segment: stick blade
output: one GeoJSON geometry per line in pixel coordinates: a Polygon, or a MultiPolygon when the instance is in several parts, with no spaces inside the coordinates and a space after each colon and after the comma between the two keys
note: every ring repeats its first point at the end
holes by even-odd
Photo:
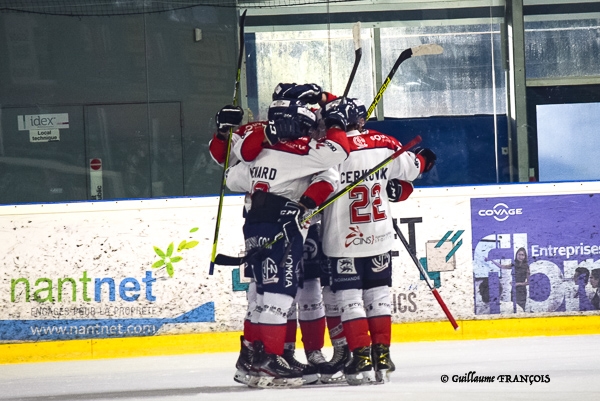
{"type": "Polygon", "coordinates": [[[360,34],[361,28],[361,24],[360,22],[356,22],[353,26],[352,31],[353,35],[353,39],[355,51],[361,49],[361,39],[360,34]]]}
{"type": "Polygon", "coordinates": [[[418,56],[443,54],[443,47],[437,44],[423,44],[425,45],[421,45],[411,48],[412,52],[412,57],[418,56]]]}
{"type": "Polygon", "coordinates": [[[229,266],[238,266],[244,263],[244,258],[242,257],[235,257],[222,254],[217,254],[214,261],[214,264],[218,265],[229,266]]]}

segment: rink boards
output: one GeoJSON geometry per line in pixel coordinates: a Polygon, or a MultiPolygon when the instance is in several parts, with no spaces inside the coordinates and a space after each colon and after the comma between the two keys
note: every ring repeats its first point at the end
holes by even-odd
{"type": "MultiPolygon", "coordinates": [[[[212,276],[209,271],[218,199],[209,197],[0,206],[0,253],[0,344],[0,363],[32,360],[97,358],[104,357],[236,350],[245,313],[247,280],[241,276],[239,267],[217,266],[212,276]]],[[[439,294],[462,329],[455,332],[401,241],[397,239],[393,260],[392,312],[394,341],[482,338],[527,335],[600,333],[600,316],[590,301],[595,289],[573,279],[576,267],[585,267],[589,271],[600,268],[600,182],[541,184],[542,183],[417,189],[408,201],[391,205],[393,215],[439,294]],[[510,267],[519,247],[527,251],[531,276],[524,301],[515,295],[514,268],[510,267]]],[[[225,197],[217,252],[237,256],[243,251],[242,223],[242,196],[225,197]]],[[[342,233],[348,248],[367,245],[379,239],[354,234],[361,231],[359,224],[342,233]]]]}

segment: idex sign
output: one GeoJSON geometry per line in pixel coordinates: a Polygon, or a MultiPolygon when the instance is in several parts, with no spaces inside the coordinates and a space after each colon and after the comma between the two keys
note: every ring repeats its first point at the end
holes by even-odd
{"type": "Polygon", "coordinates": [[[65,129],[69,129],[69,118],[68,113],[62,113],[58,114],[50,114],[28,115],[18,115],[18,127],[19,131],[40,130],[65,129]]]}

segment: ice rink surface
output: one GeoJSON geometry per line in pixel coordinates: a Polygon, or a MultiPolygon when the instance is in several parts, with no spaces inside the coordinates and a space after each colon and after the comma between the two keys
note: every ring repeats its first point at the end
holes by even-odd
{"type": "MultiPolygon", "coordinates": [[[[83,361],[0,365],[0,400],[40,401],[45,400],[194,400],[295,401],[414,400],[418,401],[437,400],[461,401],[472,400],[570,400],[600,400],[600,334],[575,336],[531,337],[487,340],[399,343],[392,344],[391,355],[398,369],[388,384],[352,387],[345,385],[316,385],[293,389],[253,389],[237,384],[232,380],[237,353],[206,354],[83,361]],[[470,376],[495,376],[494,383],[453,382],[453,376],[468,376],[469,372],[475,372],[470,376]],[[511,377],[529,375],[531,382],[506,382],[506,375],[511,377]],[[450,378],[446,384],[442,382],[442,374],[450,378]],[[532,382],[542,377],[550,382],[532,382]],[[504,375],[504,382],[498,382],[498,375],[504,375]]],[[[328,348],[323,351],[329,358],[333,350],[328,348]]]]}

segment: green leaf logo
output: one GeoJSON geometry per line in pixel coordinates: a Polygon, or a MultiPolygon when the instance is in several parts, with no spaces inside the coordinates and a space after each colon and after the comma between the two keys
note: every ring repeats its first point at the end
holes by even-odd
{"type": "MultiPolygon", "coordinates": [[[[174,273],[174,264],[183,260],[183,257],[177,254],[181,252],[196,247],[199,243],[198,241],[194,240],[189,241],[184,239],[185,240],[180,241],[176,249],[172,241],[168,246],[165,251],[156,246],[153,247],[154,251],[159,258],[159,259],[152,264],[151,268],[164,268],[169,276],[169,277],[173,277],[174,273]]],[[[188,232],[193,233],[198,231],[198,227],[194,227],[188,232]]]]}

